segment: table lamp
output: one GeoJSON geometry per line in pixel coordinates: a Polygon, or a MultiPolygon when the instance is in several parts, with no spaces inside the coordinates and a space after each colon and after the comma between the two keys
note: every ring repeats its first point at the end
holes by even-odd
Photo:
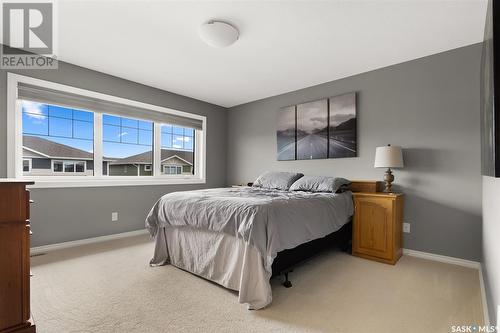
{"type": "Polygon", "coordinates": [[[374,168],[387,168],[384,176],[385,186],[383,192],[387,193],[391,193],[392,182],[394,181],[394,176],[393,176],[391,168],[403,168],[404,164],[403,163],[402,148],[399,146],[393,146],[389,145],[381,147],[377,147],[376,150],[374,168]]]}

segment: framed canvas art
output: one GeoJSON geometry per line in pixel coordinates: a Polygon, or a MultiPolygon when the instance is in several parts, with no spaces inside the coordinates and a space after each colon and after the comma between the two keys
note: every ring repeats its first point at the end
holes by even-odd
{"type": "Polygon", "coordinates": [[[357,125],[356,102],[356,92],[346,94],[281,108],[278,113],[277,136],[277,159],[281,161],[288,160],[298,160],[357,157],[357,125]]]}

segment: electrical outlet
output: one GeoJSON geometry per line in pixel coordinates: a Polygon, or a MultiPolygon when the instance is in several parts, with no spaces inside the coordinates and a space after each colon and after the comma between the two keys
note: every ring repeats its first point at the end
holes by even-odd
{"type": "Polygon", "coordinates": [[[403,223],[403,232],[406,233],[410,233],[411,228],[410,225],[411,227],[410,223],[403,223]]]}
{"type": "Polygon", "coordinates": [[[113,222],[118,221],[118,212],[112,212],[112,220],[113,222]]]}

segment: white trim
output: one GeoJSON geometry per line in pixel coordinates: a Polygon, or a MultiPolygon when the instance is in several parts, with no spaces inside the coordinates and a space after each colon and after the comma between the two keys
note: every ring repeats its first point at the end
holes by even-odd
{"type": "Polygon", "coordinates": [[[16,119],[18,115],[16,103],[17,97],[17,83],[14,78],[8,72],[7,77],[7,170],[9,178],[15,178],[19,175],[17,171],[16,159],[17,151],[16,146],[18,143],[16,139],[17,135],[17,131],[15,127],[18,125],[19,121],[16,119]]]}
{"type": "Polygon", "coordinates": [[[22,146],[23,149],[27,149],[26,150],[42,156],[48,158],[50,158],[50,156],[42,153],[33,149],[29,148],[25,146],[22,146]]]}
{"type": "Polygon", "coordinates": [[[69,160],[84,161],[93,161],[93,158],[89,158],[83,157],[84,158],[74,157],[50,157],[49,155],[48,159],[57,160],[66,160],[71,161],[69,160]]]}
{"type": "MultiPolygon", "coordinates": [[[[94,176],[99,175],[103,175],[103,169],[102,171],[103,163],[103,133],[102,135],[103,129],[103,120],[102,113],[98,113],[94,112],[94,148],[94,157],[94,167],[93,174],[94,176]]],[[[108,164],[109,167],[109,161],[108,164]]]]}
{"type": "Polygon", "coordinates": [[[154,123],[154,129],[153,136],[154,136],[153,140],[154,145],[153,164],[153,177],[157,177],[161,176],[162,172],[161,167],[161,136],[162,138],[161,127],[162,125],[158,123],[154,123]]]}
{"type": "MultiPolygon", "coordinates": [[[[153,111],[181,116],[183,117],[206,121],[206,117],[204,116],[177,110],[132,100],[85,89],[78,88],[71,86],[38,79],[31,77],[8,72],[8,79],[15,84],[13,87],[17,100],[17,83],[21,82],[33,85],[41,86],[45,88],[67,92],[74,94],[95,98],[116,103],[128,105],[139,108],[148,109],[153,111]]],[[[90,110],[88,111],[102,112],[98,110],[90,110]]],[[[139,116],[140,119],[144,119],[139,116]]]]}
{"type": "Polygon", "coordinates": [[[35,185],[30,185],[29,188],[51,188],[96,187],[130,186],[161,185],[201,184],[206,184],[206,180],[184,175],[175,175],[154,177],[152,176],[104,176],[100,177],[84,176],[73,176],[69,180],[67,176],[48,176],[43,178],[41,177],[24,177],[21,179],[28,181],[36,181],[35,185]]]}
{"type": "Polygon", "coordinates": [[[140,235],[146,234],[149,232],[145,229],[109,235],[96,237],[73,241],[66,242],[34,247],[30,248],[30,255],[37,255],[42,254],[53,251],[58,250],[89,244],[97,243],[112,240],[125,238],[140,235]]]}
{"type": "Polygon", "coordinates": [[[490,326],[490,322],[486,292],[484,279],[483,270],[483,266],[481,263],[479,270],[480,287],[482,306],[483,310],[484,322],[485,326],[490,326]]]}
{"type": "Polygon", "coordinates": [[[480,262],[447,256],[440,255],[431,253],[418,251],[409,249],[403,249],[403,254],[406,255],[426,259],[445,263],[457,265],[470,268],[479,269],[481,266],[480,262]]]}
{"type": "Polygon", "coordinates": [[[480,262],[468,260],[424,252],[408,249],[403,249],[403,254],[406,255],[429,260],[450,264],[461,266],[478,270],[481,296],[481,300],[484,320],[485,326],[490,326],[490,320],[489,316],[487,300],[486,296],[484,279],[482,265],[480,262]]]}
{"type": "MultiPolygon", "coordinates": [[[[32,188],[83,187],[152,185],[181,184],[206,184],[206,140],[207,118],[204,116],[118,97],[43,80],[12,73],[7,73],[8,88],[7,86],[8,152],[7,160],[8,177],[37,182],[32,188]],[[154,161],[153,176],[145,176],[151,179],[134,180],[127,177],[109,180],[109,169],[107,175],[102,175],[102,143],[94,145],[94,175],[83,178],[76,176],[69,176],[57,178],[53,176],[24,176],[20,165],[22,156],[22,123],[21,102],[17,99],[19,82],[46,87],[47,88],[71,93],[147,109],[157,112],[171,114],[194,119],[202,120],[202,131],[195,130],[195,174],[176,177],[161,175],[159,159],[154,161]],[[101,159],[95,158],[100,156],[101,159]]],[[[102,122],[102,113],[98,110],[88,110],[98,113],[101,117],[97,117],[100,122],[94,119],[94,143],[103,141],[95,139],[102,138],[102,126],[97,126],[102,122]]],[[[156,136],[154,146],[161,146],[161,131],[156,136]]],[[[143,119],[141,115],[137,115],[136,119],[143,119]]]]}
{"type": "Polygon", "coordinates": [[[161,162],[163,163],[164,162],[175,157],[176,158],[190,165],[191,167],[192,165],[193,164],[188,161],[182,158],[177,155],[172,155],[174,156],[171,156],[162,160],[161,162]]]}

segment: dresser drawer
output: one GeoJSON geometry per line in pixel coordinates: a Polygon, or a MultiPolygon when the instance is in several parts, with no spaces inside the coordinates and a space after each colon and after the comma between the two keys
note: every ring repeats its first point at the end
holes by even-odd
{"type": "Polygon", "coordinates": [[[11,222],[18,221],[24,223],[29,217],[29,193],[25,189],[25,185],[13,184],[4,184],[0,188],[0,222],[11,222]]]}

